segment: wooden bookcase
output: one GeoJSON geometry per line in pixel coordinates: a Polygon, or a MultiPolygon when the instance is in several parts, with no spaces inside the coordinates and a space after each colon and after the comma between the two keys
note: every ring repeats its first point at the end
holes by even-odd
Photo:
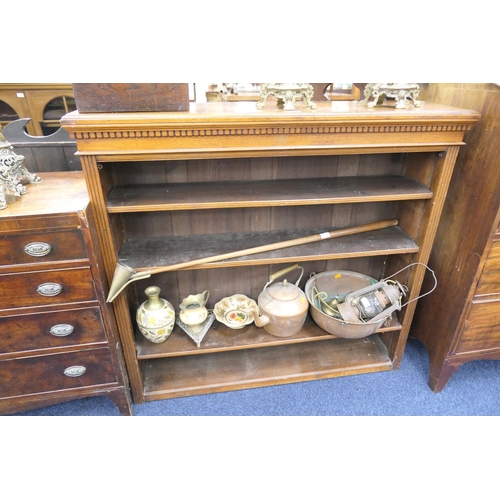
{"type": "MultiPolygon", "coordinates": [[[[90,114],[68,113],[61,124],[77,142],[95,216],[107,278],[111,282],[118,259],[137,270],[181,262],[338,228],[397,217],[398,227],[274,251],[173,272],[161,273],[129,285],[113,302],[135,403],[167,398],[382,371],[399,368],[417,301],[402,308],[391,323],[369,337],[355,340],[335,338],[318,327],[309,317],[300,333],[288,338],[276,338],[253,325],[234,331],[215,321],[199,348],[178,326],[164,344],[153,344],[142,338],[135,325],[135,310],[145,299],[144,288],[156,283],[176,310],[184,296],[209,289],[209,308],[223,297],[240,292],[256,300],[271,273],[297,262],[305,268],[302,288],[311,273],[344,268],[381,279],[412,263],[427,263],[463,134],[480,118],[477,112],[423,103],[421,107],[398,111],[390,105],[367,109],[356,102],[318,103],[315,112],[299,103],[295,112],[285,112],[271,105],[259,111],[253,103],[214,103],[192,104],[189,112],[90,114]]],[[[407,301],[418,297],[426,270],[424,266],[414,266],[396,277],[408,287],[407,301]]]]}

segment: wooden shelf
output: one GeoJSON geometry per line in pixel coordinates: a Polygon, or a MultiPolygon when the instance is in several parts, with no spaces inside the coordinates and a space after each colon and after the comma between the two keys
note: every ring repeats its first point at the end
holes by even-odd
{"type": "MultiPolygon", "coordinates": [[[[164,343],[156,344],[145,339],[140,333],[136,331],[136,342],[137,358],[142,360],[158,358],[205,354],[233,350],[251,349],[332,339],[336,337],[326,332],[315,324],[309,314],[301,331],[292,337],[282,338],[272,336],[263,329],[251,324],[239,330],[231,329],[216,320],[207,333],[199,348],[194,342],[177,324],[170,337],[164,343]]],[[[401,326],[394,313],[388,326],[385,322],[383,327],[379,329],[377,333],[400,330],[401,326]]]]}
{"type": "MultiPolygon", "coordinates": [[[[329,229],[268,231],[264,233],[237,233],[179,236],[166,238],[144,238],[127,240],[122,247],[119,256],[120,261],[137,270],[143,270],[180,263],[239,250],[302,237],[312,234],[318,234],[329,229]]],[[[247,256],[199,265],[196,269],[259,265],[281,262],[310,261],[351,257],[413,253],[419,249],[414,240],[396,226],[384,229],[330,240],[326,240],[247,256]]]]}
{"type": "Polygon", "coordinates": [[[108,213],[145,212],[157,211],[270,206],[289,206],[405,200],[432,198],[432,193],[427,187],[411,178],[403,176],[385,176],[348,177],[305,179],[293,179],[257,181],[204,182],[116,186],[108,195],[108,213]]]}
{"type": "Polygon", "coordinates": [[[306,343],[276,346],[259,349],[219,352],[202,356],[175,357],[164,359],[151,359],[142,362],[142,372],[144,383],[144,395],[146,401],[208,393],[288,383],[364,373],[390,370],[392,366],[387,350],[377,334],[363,339],[335,339],[306,343]]]}

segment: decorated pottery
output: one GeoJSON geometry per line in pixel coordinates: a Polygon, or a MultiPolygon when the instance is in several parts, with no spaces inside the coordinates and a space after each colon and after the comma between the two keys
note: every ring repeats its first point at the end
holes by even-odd
{"type": "Polygon", "coordinates": [[[175,311],[172,305],[166,300],[159,297],[161,290],[156,286],[152,286],[145,289],[145,293],[149,298],[137,310],[136,318],[139,329],[146,339],[154,343],[160,343],[165,341],[170,335],[173,329],[175,322],[175,311]]]}
{"type": "Polygon", "coordinates": [[[206,319],[208,315],[208,309],[205,307],[210,294],[208,290],[205,290],[204,292],[186,297],[181,303],[179,307],[180,307],[179,317],[184,324],[190,326],[194,326],[202,324],[206,319]]]}
{"type": "Polygon", "coordinates": [[[256,302],[250,298],[242,294],[236,294],[229,297],[225,297],[214,306],[214,312],[216,319],[220,322],[233,329],[240,329],[254,321],[254,312],[257,308],[256,302]]]}

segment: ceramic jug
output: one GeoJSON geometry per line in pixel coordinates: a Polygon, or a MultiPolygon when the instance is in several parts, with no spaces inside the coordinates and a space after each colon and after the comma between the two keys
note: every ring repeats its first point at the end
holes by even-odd
{"type": "Polygon", "coordinates": [[[155,286],[151,286],[145,289],[145,294],[148,296],[148,300],[141,304],[137,311],[136,318],[139,329],[146,339],[154,343],[160,343],[165,341],[170,335],[173,329],[175,322],[175,311],[172,305],[166,300],[159,297],[161,291],[159,287],[155,286]]]}
{"type": "Polygon", "coordinates": [[[300,331],[303,325],[307,315],[309,305],[306,297],[304,293],[298,286],[303,274],[303,268],[296,264],[271,275],[269,281],[260,294],[257,301],[258,309],[254,311],[254,319],[256,326],[263,327],[269,334],[279,337],[289,337],[294,335],[300,331]],[[278,283],[273,283],[274,280],[298,268],[302,270],[300,276],[295,284],[290,283],[286,280],[278,283]]]}
{"type": "Polygon", "coordinates": [[[198,325],[204,322],[208,315],[208,309],[205,307],[210,294],[208,290],[205,290],[204,292],[186,297],[181,303],[179,307],[180,308],[179,317],[183,323],[189,326],[193,326],[198,325]]]}

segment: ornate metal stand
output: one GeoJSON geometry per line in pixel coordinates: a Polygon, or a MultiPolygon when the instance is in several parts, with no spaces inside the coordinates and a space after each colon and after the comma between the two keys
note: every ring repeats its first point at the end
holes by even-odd
{"type": "Polygon", "coordinates": [[[295,100],[302,98],[311,109],[316,109],[316,104],[311,101],[314,93],[314,89],[309,83],[268,83],[261,85],[260,94],[261,98],[256,105],[258,109],[262,109],[264,107],[269,96],[274,95],[278,100],[278,105],[283,106],[283,110],[292,111],[296,109],[294,105],[295,100]]]}
{"type": "Polygon", "coordinates": [[[176,316],[176,322],[187,335],[196,343],[197,347],[200,347],[201,343],[209,329],[215,320],[215,314],[210,309],[207,317],[204,322],[199,325],[193,326],[189,326],[184,323],[176,316]]]}
{"type": "Polygon", "coordinates": [[[387,97],[397,99],[396,109],[406,109],[408,106],[408,97],[415,107],[419,107],[421,103],[417,100],[420,90],[419,84],[413,83],[370,83],[366,85],[364,92],[364,99],[358,103],[361,105],[365,105],[370,108],[374,107],[378,104],[382,104],[387,97]],[[371,97],[373,97],[372,101],[368,102],[371,97]]]}
{"type": "Polygon", "coordinates": [[[30,173],[27,169],[24,162],[25,158],[21,155],[17,155],[10,143],[6,140],[0,128],[0,209],[5,209],[10,202],[14,201],[22,195],[26,194],[28,191],[24,184],[27,183],[37,183],[42,181],[36,174],[30,173]]]}

